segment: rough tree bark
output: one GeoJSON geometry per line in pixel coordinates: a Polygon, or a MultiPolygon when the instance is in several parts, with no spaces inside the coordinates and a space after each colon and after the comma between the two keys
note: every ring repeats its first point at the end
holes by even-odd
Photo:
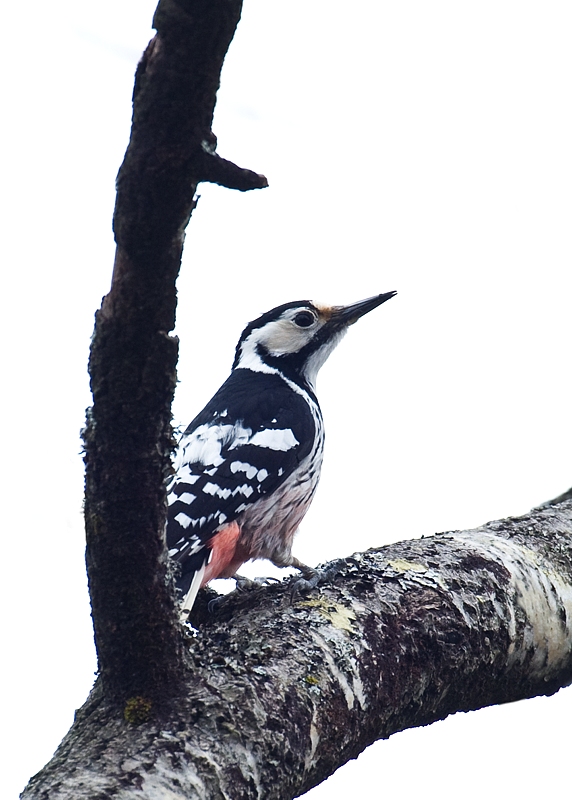
{"type": "Polygon", "coordinates": [[[193,209],[197,183],[206,180],[242,190],[265,187],[267,179],[222,159],[214,151],[216,142],[211,126],[222,64],[240,16],[241,0],[161,0],[153,21],[158,35],[151,41],[136,71],[131,140],[118,176],[114,228],[117,246],[112,286],[97,315],[90,359],[93,404],[85,430],[87,563],[100,675],[106,696],[121,705],[138,696],[155,704],[168,702],[173,688],[184,676],[184,658],[169,578],[163,535],[165,520],[164,478],[170,467],[171,440],[171,402],[176,380],[177,340],[168,335],[175,325],[176,287],[186,227],[193,209]]]}
{"type": "Polygon", "coordinates": [[[539,509],[527,516],[490,523],[475,531],[454,532],[371,550],[331,565],[331,576],[322,588],[292,602],[287,583],[228,596],[215,613],[197,620],[201,632],[187,642],[191,663],[187,688],[178,692],[176,708],[139,724],[128,723],[110,709],[100,681],[50,764],[30,782],[25,799],[74,800],[115,797],[119,800],[263,798],[285,800],[309,790],[374,741],[410,727],[428,724],[451,713],[558,691],[572,680],[572,501],[539,509]]]}
{"type": "Polygon", "coordinates": [[[171,449],[170,406],[175,383],[177,340],[171,337],[176,309],[175,282],[197,183],[207,180],[241,190],[265,187],[265,178],[217,157],[211,125],[222,63],[240,16],[240,0],[160,0],[154,22],[157,33],[136,70],[132,136],[119,177],[114,226],[117,250],[112,286],[97,315],[90,364],[94,401],[85,430],[87,563],[99,665],[99,680],[53,759],[29,784],[23,798],[257,798],[291,798],[314,786],[373,741],[412,726],[426,724],[454,712],[556,691],[572,680],[572,501],[565,499],[522,518],[492,523],[476,531],[446,534],[371,551],[333,564],[326,582],[306,597],[292,599],[287,584],[261,588],[226,599],[214,614],[196,613],[200,632],[194,638],[179,628],[163,539],[165,478],[171,449]]]}

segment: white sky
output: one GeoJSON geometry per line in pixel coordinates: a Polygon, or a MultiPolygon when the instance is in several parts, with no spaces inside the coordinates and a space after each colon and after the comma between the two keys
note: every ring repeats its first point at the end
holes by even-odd
{"type": "MultiPolygon", "coordinates": [[[[571,486],[570,368],[572,117],[570,101],[572,8],[568,2],[421,0],[340,3],[336,0],[249,0],[224,69],[215,123],[221,155],[267,175],[272,188],[244,195],[206,185],[190,226],[180,286],[178,332],[182,343],[175,422],[187,424],[227,375],[237,337],[247,321],[282,301],[305,298],[344,303],[394,288],[400,295],[357,324],[324,368],[318,388],[327,426],[327,452],[322,484],[296,544],[295,553],[310,564],[397,540],[522,513],[571,486]]],[[[2,328],[5,545],[1,603],[3,638],[2,717],[9,755],[0,775],[1,796],[12,799],[52,753],[90,689],[95,665],[83,562],[82,469],[78,434],[89,399],[86,363],[94,312],[109,285],[114,247],[110,228],[115,178],[128,139],[133,72],[148,38],[155,0],[107,0],[94,4],[32,1],[5,9],[2,180],[4,202],[2,328]]],[[[373,798],[398,791],[400,798],[452,798],[569,796],[568,737],[562,731],[572,712],[572,691],[560,695],[454,717],[428,728],[405,732],[375,746],[311,794],[312,800],[338,798],[352,790],[373,798]]]]}

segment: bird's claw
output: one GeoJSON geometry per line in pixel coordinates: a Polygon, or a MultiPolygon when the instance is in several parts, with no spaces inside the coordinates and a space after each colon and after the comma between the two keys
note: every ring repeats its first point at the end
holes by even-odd
{"type": "Polygon", "coordinates": [[[306,594],[319,585],[330,579],[335,575],[337,571],[335,567],[330,566],[329,568],[321,569],[313,569],[305,572],[293,582],[291,589],[291,601],[293,602],[299,594],[306,594]]]}
{"type": "Polygon", "coordinates": [[[240,592],[248,591],[248,590],[280,582],[278,579],[271,577],[257,577],[253,579],[250,579],[243,576],[236,576],[235,574],[234,578],[236,582],[236,590],[240,592]]]}
{"type": "Polygon", "coordinates": [[[291,601],[293,602],[299,594],[306,594],[318,586],[320,582],[324,579],[324,572],[320,570],[312,570],[312,572],[305,573],[294,581],[291,588],[291,601]]]}
{"type": "Polygon", "coordinates": [[[215,613],[225,599],[227,595],[220,595],[212,599],[208,602],[207,607],[209,613],[215,613]]]}

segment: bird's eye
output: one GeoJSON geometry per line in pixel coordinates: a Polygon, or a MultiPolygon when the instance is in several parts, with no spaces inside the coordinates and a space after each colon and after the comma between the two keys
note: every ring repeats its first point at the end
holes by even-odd
{"type": "Polygon", "coordinates": [[[294,323],[300,327],[305,328],[311,326],[315,321],[315,317],[311,312],[307,311],[302,311],[297,314],[294,318],[294,323]]]}

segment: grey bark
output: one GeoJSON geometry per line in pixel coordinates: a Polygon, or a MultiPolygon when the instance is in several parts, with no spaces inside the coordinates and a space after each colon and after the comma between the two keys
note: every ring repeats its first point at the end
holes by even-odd
{"type": "Polygon", "coordinates": [[[306,596],[292,598],[289,582],[229,595],[212,614],[202,614],[198,633],[186,641],[191,665],[186,691],[167,714],[140,724],[125,722],[107,702],[98,684],[51,763],[31,781],[23,796],[27,800],[76,800],[113,797],[122,800],[256,798],[279,800],[295,797],[313,787],[371,743],[410,727],[425,725],[453,713],[555,692],[572,681],[572,500],[539,509],[523,517],[492,522],[476,530],[441,534],[368,551],[330,564],[326,583],[306,596]]]}

